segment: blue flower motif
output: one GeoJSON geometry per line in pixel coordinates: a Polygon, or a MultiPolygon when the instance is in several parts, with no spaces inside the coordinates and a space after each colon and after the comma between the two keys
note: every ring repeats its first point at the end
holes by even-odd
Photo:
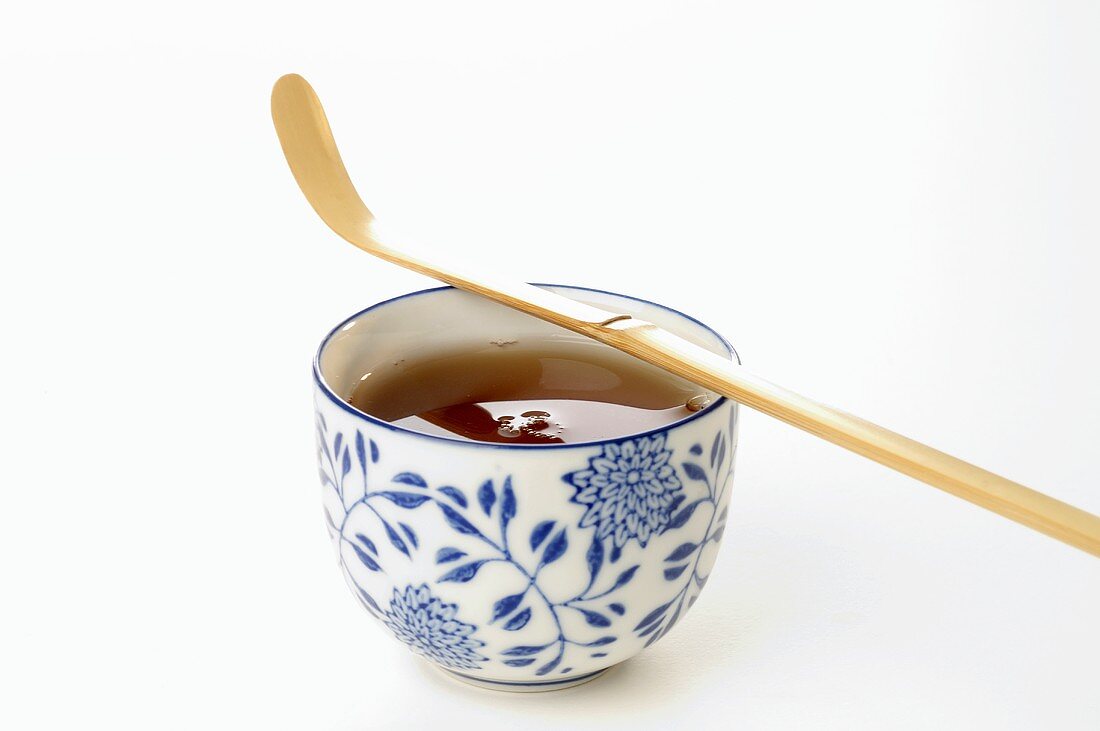
{"type": "Polygon", "coordinates": [[[399,640],[407,644],[412,651],[447,667],[465,669],[479,669],[481,661],[488,660],[476,651],[486,643],[471,636],[476,630],[476,626],[464,623],[455,618],[459,608],[454,604],[446,604],[432,594],[425,583],[417,587],[407,585],[403,594],[395,588],[390,606],[383,618],[384,622],[399,640]]]}
{"type": "Polygon", "coordinates": [[[612,561],[616,559],[629,540],[635,539],[643,549],[651,538],[661,534],[669,523],[670,513],[684,498],[683,486],[670,462],[672,451],[666,448],[666,435],[662,433],[603,446],[602,453],[589,459],[589,468],[567,474],[562,478],[577,490],[571,501],[588,507],[579,524],[582,528],[596,526],[598,540],[613,537],[612,561]]]}

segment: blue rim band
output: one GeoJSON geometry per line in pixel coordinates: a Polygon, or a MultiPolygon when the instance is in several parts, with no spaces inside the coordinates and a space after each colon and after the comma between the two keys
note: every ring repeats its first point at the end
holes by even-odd
{"type": "Polygon", "coordinates": [[[507,681],[481,678],[456,671],[449,668],[443,668],[446,672],[458,677],[482,684],[518,687],[534,687],[559,685],[579,682],[605,672],[611,668],[604,668],[588,673],[567,678],[542,681],[507,681]]]}

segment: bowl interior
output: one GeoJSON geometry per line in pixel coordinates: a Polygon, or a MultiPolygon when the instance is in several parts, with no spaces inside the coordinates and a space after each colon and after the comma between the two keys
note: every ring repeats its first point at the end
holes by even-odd
{"type": "MultiPolygon", "coordinates": [[[[316,362],[321,381],[339,398],[347,401],[362,375],[386,364],[391,365],[401,360],[415,360],[452,348],[550,339],[587,341],[583,336],[474,295],[448,287],[411,293],[376,305],[353,316],[334,329],[322,344],[316,362]]],[[[732,347],[719,335],[701,323],[677,311],[647,301],[606,292],[575,287],[540,285],[547,289],[613,313],[625,313],[651,322],[719,355],[735,358],[732,347]]],[[[603,345],[610,357],[633,361],[632,357],[603,345]]]]}

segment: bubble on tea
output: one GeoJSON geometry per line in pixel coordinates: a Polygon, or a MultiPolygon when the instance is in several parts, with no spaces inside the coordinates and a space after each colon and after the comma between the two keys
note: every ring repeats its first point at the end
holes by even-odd
{"type": "Polygon", "coordinates": [[[698,394],[689,399],[686,403],[685,406],[689,411],[694,412],[700,411],[708,406],[711,402],[711,398],[709,394],[698,394]]]}

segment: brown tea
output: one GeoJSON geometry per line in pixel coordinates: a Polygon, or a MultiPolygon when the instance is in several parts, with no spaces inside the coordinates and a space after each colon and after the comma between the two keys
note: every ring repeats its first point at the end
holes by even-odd
{"type": "Polygon", "coordinates": [[[524,343],[495,343],[436,353],[431,356],[394,362],[363,375],[348,402],[372,416],[419,432],[503,444],[552,444],[585,442],[645,431],[678,421],[707,403],[708,398],[698,386],[596,342],[563,339],[524,343]]]}

